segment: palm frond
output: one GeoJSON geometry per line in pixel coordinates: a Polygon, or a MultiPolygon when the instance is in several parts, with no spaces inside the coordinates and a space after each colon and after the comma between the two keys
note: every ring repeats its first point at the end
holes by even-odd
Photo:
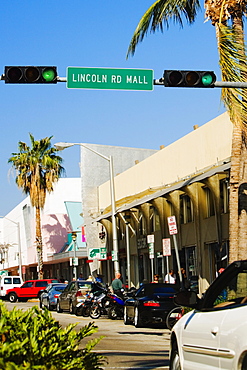
{"type": "Polygon", "coordinates": [[[169,26],[169,22],[173,21],[183,27],[183,17],[190,24],[194,22],[197,13],[200,8],[200,4],[198,0],[157,0],[145,13],[141,19],[132,37],[127,53],[127,57],[134,54],[136,49],[137,44],[141,42],[150,29],[150,32],[155,32],[160,29],[163,33],[163,26],[165,26],[168,30],[169,26]]]}
{"type": "MultiPolygon", "coordinates": [[[[219,63],[221,68],[222,78],[223,81],[238,82],[246,82],[247,70],[246,49],[241,35],[237,29],[232,25],[218,24],[218,47],[220,59],[219,63]]],[[[247,124],[247,88],[226,88],[222,90],[222,98],[233,122],[236,121],[247,124]]]]}

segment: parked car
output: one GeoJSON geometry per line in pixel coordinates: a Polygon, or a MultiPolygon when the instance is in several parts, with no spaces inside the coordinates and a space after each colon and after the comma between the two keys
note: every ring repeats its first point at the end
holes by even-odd
{"type": "Polygon", "coordinates": [[[67,284],[63,283],[52,283],[48,285],[42,293],[39,298],[40,302],[40,308],[44,309],[45,307],[49,310],[51,310],[55,309],[57,304],[57,300],[58,296],[62,293],[65,288],[66,288],[67,284]]]}
{"type": "Polygon", "coordinates": [[[232,262],[214,281],[209,287],[201,299],[194,291],[183,291],[178,293],[174,299],[175,303],[182,306],[189,307],[193,309],[182,317],[175,325],[172,330],[171,337],[170,366],[171,370],[177,369],[186,370],[204,370],[217,369],[232,370],[236,369],[243,370],[247,370],[247,323],[246,319],[247,313],[247,260],[232,262]]]}
{"type": "Polygon", "coordinates": [[[6,294],[7,290],[19,287],[23,284],[23,281],[21,276],[1,276],[0,281],[0,297],[2,298],[6,298],[6,294]]]}
{"type": "Polygon", "coordinates": [[[60,282],[56,279],[43,279],[39,280],[29,280],[25,282],[22,286],[15,288],[7,290],[7,297],[10,302],[16,302],[17,300],[26,302],[27,300],[31,298],[35,298],[39,297],[42,291],[46,288],[48,284],[52,283],[56,283],[60,282]]]}
{"type": "Polygon", "coordinates": [[[90,292],[92,287],[92,281],[76,280],[78,281],[73,281],[69,283],[62,293],[59,296],[57,300],[57,312],[69,311],[71,314],[75,312],[75,308],[78,303],[86,299],[86,294],[90,292]]]}
{"type": "Polygon", "coordinates": [[[173,300],[174,295],[177,290],[175,284],[155,283],[150,283],[142,285],[137,291],[127,294],[132,296],[125,301],[124,310],[124,324],[133,324],[137,327],[158,323],[161,324],[165,324],[167,315],[171,309],[175,307],[173,300]]]}

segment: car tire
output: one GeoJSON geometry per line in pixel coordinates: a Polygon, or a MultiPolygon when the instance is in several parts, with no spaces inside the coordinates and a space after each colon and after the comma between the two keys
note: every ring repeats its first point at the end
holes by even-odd
{"type": "Polygon", "coordinates": [[[9,302],[14,303],[16,302],[18,298],[16,294],[17,293],[12,292],[14,293],[10,293],[8,298],[9,300],[9,302]]]}
{"type": "Polygon", "coordinates": [[[39,305],[40,309],[44,309],[44,306],[41,299],[38,301],[40,302],[39,305]]]}
{"type": "Polygon", "coordinates": [[[88,306],[84,306],[82,309],[81,313],[83,317],[89,317],[90,313],[91,305],[86,305],[88,306]]]}
{"type": "Polygon", "coordinates": [[[82,310],[81,307],[75,307],[75,308],[74,312],[76,316],[82,316],[82,312],[81,314],[82,310]]]}
{"type": "Polygon", "coordinates": [[[69,312],[70,314],[74,314],[74,309],[72,301],[71,301],[69,305],[69,312]]]}
{"type": "Polygon", "coordinates": [[[142,327],[142,322],[141,320],[139,311],[138,307],[135,308],[134,319],[134,325],[137,329],[138,328],[142,327]]]}
{"type": "Polygon", "coordinates": [[[47,304],[47,308],[50,312],[51,311],[53,310],[53,306],[51,305],[49,300],[48,300],[47,304]]]}
{"type": "Polygon", "coordinates": [[[57,303],[56,310],[58,313],[62,313],[63,311],[60,306],[59,300],[57,303]]]}
{"type": "Polygon", "coordinates": [[[177,347],[173,347],[175,348],[172,348],[170,359],[170,370],[181,370],[180,360],[178,351],[177,347]]]}
{"type": "Polygon", "coordinates": [[[127,312],[127,308],[125,305],[124,310],[124,319],[123,317],[124,323],[125,325],[129,325],[131,323],[128,317],[127,312]]]}

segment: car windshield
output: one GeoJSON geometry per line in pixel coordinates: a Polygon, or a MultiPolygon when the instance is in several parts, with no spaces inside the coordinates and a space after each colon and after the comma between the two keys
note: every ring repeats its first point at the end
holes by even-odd
{"type": "Polygon", "coordinates": [[[154,283],[150,284],[147,284],[140,288],[138,292],[137,291],[137,296],[143,296],[157,294],[169,294],[173,295],[177,292],[176,291],[173,286],[172,288],[170,285],[164,284],[159,284],[154,283]]]}
{"type": "Polygon", "coordinates": [[[92,285],[92,282],[87,282],[79,281],[78,283],[79,289],[91,289],[92,285]]]}
{"type": "Polygon", "coordinates": [[[62,292],[65,288],[67,286],[57,286],[53,288],[55,289],[54,290],[58,292],[62,292]]]}
{"type": "Polygon", "coordinates": [[[216,279],[205,293],[205,296],[202,303],[202,309],[206,309],[206,310],[214,308],[230,307],[235,306],[239,304],[243,304],[247,303],[247,268],[246,264],[237,262],[234,267],[230,267],[216,279]]]}
{"type": "Polygon", "coordinates": [[[215,300],[212,306],[223,307],[226,303],[230,304],[234,304],[247,303],[247,271],[245,270],[240,273],[230,280],[223,290],[220,293],[215,300]],[[245,302],[243,302],[244,300],[245,298],[245,302]]]}

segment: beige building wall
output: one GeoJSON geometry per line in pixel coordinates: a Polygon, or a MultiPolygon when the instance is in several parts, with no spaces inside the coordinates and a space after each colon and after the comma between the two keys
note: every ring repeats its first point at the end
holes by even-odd
{"type": "MultiPolygon", "coordinates": [[[[232,125],[226,112],[218,117],[210,121],[173,143],[122,173],[115,177],[115,186],[116,200],[129,196],[137,194],[150,188],[154,188],[174,183],[186,177],[218,164],[231,156],[232,125]]],[[[99,209],[104,209],[110,205],[109,181],[99,186],[99,209]]],[[[165,126],[164,128],[164,136],[165,134],[165,126]]]]}

